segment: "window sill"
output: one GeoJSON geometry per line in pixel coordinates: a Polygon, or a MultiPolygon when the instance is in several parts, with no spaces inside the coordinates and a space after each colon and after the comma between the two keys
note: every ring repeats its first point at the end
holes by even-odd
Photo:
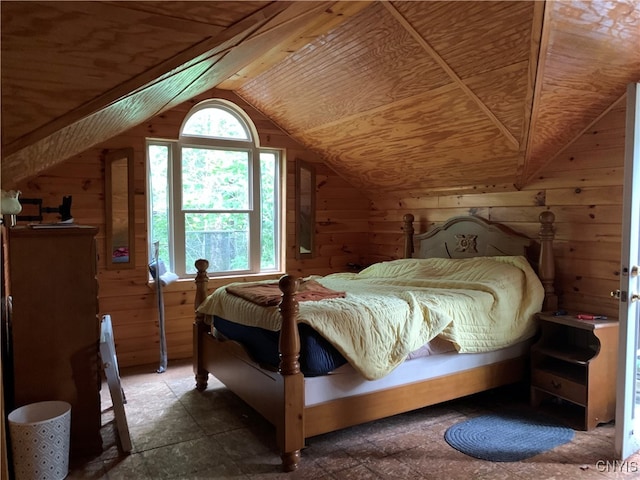
{"type": "MultiPolygon", "coordinates": [[[[279,280],[286,272],[273,272],[275,273],[263,274],[256,274],[217,276],[213,277],[209,276],[208,281],[209,289],[225,285],[234,282],[246,282],[266,280],[279,280]]],[[[168,285],[162,287],[163,290],[182,291],[187,291],[195,288],[195,277],[190,277],[188,278],[180,278],[168,285]]],[[[150,275],[147,284],[150,289],[157,290],[157,282],[150,275]]]]}

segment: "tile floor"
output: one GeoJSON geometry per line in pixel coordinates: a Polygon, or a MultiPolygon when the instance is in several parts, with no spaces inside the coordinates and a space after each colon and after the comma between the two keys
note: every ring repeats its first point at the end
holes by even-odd
{"type": "Polygon", "coordinates": [[[121,455],[117,447],[115,425],[108,388],[102,388],[103,425],[102,430],[104,452],[99,457],[72,461],[68,479],[123,479],[132,480],[155,479],[318,479],[503,479],[507,480],[640,478],[640,454],[633,455],[625,464],[612,464],[614,424],[602,425],[590,432],[577,431],[573,442],[521,462],[497,463],[474,459],[450,447],[443,438],[445,430],[453,424],[482,413],[514,406],[528,408],[526,388],[503,388],[382,420],[309,439],[298,471],[288,474],[280,472],[279,457],[275,445],[273,428],[214,379],[210,379],[209,388],[203,393],[195,391],[190,362],[173,362],[163,374],[156,374],[153,367],[122,370],[122,383],[127,399],[126,410],[133,446],[131,454],[121,455]]]}

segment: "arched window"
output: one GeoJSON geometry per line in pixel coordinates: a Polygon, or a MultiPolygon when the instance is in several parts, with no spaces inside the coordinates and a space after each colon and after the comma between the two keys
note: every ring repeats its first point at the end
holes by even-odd
{"type": "Polygon", "coordinates": [[[280,247],[281,243],[281,153],[275,149],[259,149],[257,132],[249,117],[232,102],[216,99],[203,102],[193,107],[184,120],[178,141],[148,140],[149,216],[149,232],[150,252],[154,252],[155,242],[159,242],[160,257],[181,277],[192,276],[195,272],[194,261],[202,257],[210,261],[209,273],[213,275],[226,275],[281,271],[280,247]]]}
{"type": "Polygon", "coordinates": [[[194,108],[184,123],[181,130],[181,135],[209,138],[228,139],[244,140],[251,141],[252,139],[247,123],[233,109],[218,101],[211,101],[194,108]]]}

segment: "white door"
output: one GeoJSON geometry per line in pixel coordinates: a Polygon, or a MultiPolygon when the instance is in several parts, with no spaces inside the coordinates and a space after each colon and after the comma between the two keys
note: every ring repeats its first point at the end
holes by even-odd
{"type": "Polygon", "coordinates": [[[640,342],[639,336],[640,322],[640,276],[638,270],[640,264],[640,84],[629,84],[627,91],[627,101],[623,209],[623,219],[619,318],[620,324],[620,335],[617,388],[615,448],[617,459],[624,460],[640,449],[640,382],[638,378],[640,371],[638,367],[640,342]]]}

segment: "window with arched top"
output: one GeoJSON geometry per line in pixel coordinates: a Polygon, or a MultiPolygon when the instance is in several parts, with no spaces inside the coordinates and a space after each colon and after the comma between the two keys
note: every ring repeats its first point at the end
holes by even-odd
{"type": "Polygon", "coordinates": [[[218,101],[216,102],[207,102],[198,108],[189,115],[183,125],[181,131],[181,136],[191,136],[207,138],[231,139],[252,141],[252,135],[250,134],[248,124],[232,109],[218,101]]]}
{"type": "Polygon", "coordinates": [[[178,141],[148,140],[149,224],[150,252],[154,252],[156,241],[159,246],[159,256],[181,278],[195,275],[194,261],[203,257],[210,261],[209,271],[211,275],[243,275],[253,273],[282,271],[280,253],[282,223],[280,218],[281,202],[281,151],[259,148],[257,130],[251,120],[239,107],[229,101],[216,99],[203,102],[193,107],[183,122],[178,141]]]}

